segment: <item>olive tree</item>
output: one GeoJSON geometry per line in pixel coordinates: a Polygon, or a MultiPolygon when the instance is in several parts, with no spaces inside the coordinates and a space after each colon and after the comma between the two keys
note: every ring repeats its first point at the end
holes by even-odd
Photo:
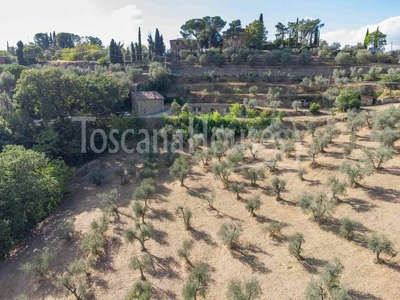
{"type": "Polygon", "coordinates": [[[190,230],[191,229],[191,225],[192,211],[189,209],[185,208],[181,206],[180,206],[176,209],[176,213],[181,216],[184,222],[185,228],[186,230],[190,230]]]}
{"type": "Polygon", "coordinates": [[[271,173],[275,173],[278,169],[277,166],[278,162],[282,161],[282,155],[281,153],[277,153],[276,156],[271,159],[265,162],[265,164],[271,173]]]}
{"type": "Polygon", "coordinates": [[[380,169],[382,168],[382,164],[388,161],[393,158],[394,154],[394,151],[392,147],[388,146],[381,146],[376,149],[364,148],[363,149],[364,159],[375,169],[380,169]]]}
{"type": "Polygon", "coordinates": [[[297,171],[297,175],[300,180],[303,181],[304,181],[304,176],[308,174],[308,170],[304,167],[299,167],[297,171]]]}
{"type": "Polygon", "coordinates": [[[152,286],[151,282],[147,281],[136,281],[128,293],[124,298],[124,300],[150,300],[152,297],[152,286]]]}
{"type": "Polygon", "coordinates": [[[259,299],[262,293],[260,285],[257,279],[253,278],[244,282],[236,280],[233,280],[229,283],[227,293],[227,299],[230,300],[248,300],[259,299]]]}
{"type": "Polygon", "coordinates": [[[289,254],[299,260],[303,257],[301,256],[302,250],[302,246],[305,241],[303,234],[299,233],[295,233],[294,235],[289,236],[288,240],[289,242],[288,246],[289,254]]]}
{"type": "Polygon", "coordinates": [[[245,188],[243,183],[231,183],[229,186],[230,191],[236,194],[237,201],[238,200],[240,199],[240,194],[244,193],[245,192],[245,188]]]}
{"type": "Polygon", "coordinates": [[[255,211],[259,210],[261,206],[261,200],[259,195],[256,195],[250,199],[246,204],[246,210],[250,212],[251,216],[255,217],[255,211]]]}
{"type": "Polygon", "coordinates": [[[181,186],[184,186],[184,182],[191,170],[190,158],[186,156],[182,155],[177,159],[175,161],[171,167],[170,170],[170,174],[174,177],[180,180],[181,186]]]}
{"type": "Polygon", "coordinates": [[[203,163],[203,166],[208,166],[210,161],[211,161],[213,156],[213,152],[212,149],[208,148],[204,149],[200,149],[196,150],[195,155],[196,160],[203,163]]]}
{"type": "Polygon", "coordinates": [[[342,162],[339,168],[340,172],[345,173],[347,176],[351,187],[355,187],[358,186],[360,181],[370,174],[370,172],[368,169],[364,168],[359,164],[350,164],[349,162],[345,161],[346,162],[342,162]]]}
{"type": "Polygon", "coordinates": [[[320,192],[315,195],[313,195],[306,193],[301,196],[299,200],[298,205],[305,213],[310,213],[314,221],[321,223],[334,212],[337,206],[337,201],[333,198],[329,199],[324,193],[320,192]]]}
{"type": "Polygon", "coordinates": [[[281,200],[281,194],[284,190],[285,192],[286,185],[286,181],[275,176],[272,180],[270,184],[270,187],[272,191],[276,196],[276,200],[279,201],[281,200]]]}
{"type": "Polygon", "coordinates": [[[305,291],[305,300],[314,300],[321,299],[319,300],[330,299],[337,299],[346,300],[350,299],[350,298],[345,288],[341,285],[340,281],[340,277],[344,269],[344,268],[339,259],[335,258],[334,261],[327,264],[317,280],[313,279],[307,287],[305,291]]]}
{"type": "Polygon", "coordinates": [[[341,219],[340,220],[340,227],[339,232],[342,237],[347,239],[350,240],[354,238],[355,234],[355,232],[360,225],[360,223],[356,221],[354,221],[348,218],[343,218],[341,219]]]}
{"type": "Polygon", "coordinates": [[[154,180],[150,178],[145,178],[140,184],[134,191],[133,194],[133,199],[136,200],[144,201],[144,202],[146,209],[149,207],[148,203],[150,199],[154,196],[155,192],[155,184],[154,180]]]}
{"type": "Polygon", "coordinates": [[[334,138],[339,137],[341,133],[340,128],[339,130],[336,126],[336,122],[327,122],[329,123],[325,126],[324,131],[325,135],[328,137],[329,143],[332,143],[334,138]]]}
{"type": "Polygon", "coordinates": [[[55,230],[55,234],[60,240],[64,240],[68,241],[72,240],[73,237],[75,232],[75,226],[73,222],[71,221],[67,221],[69,222],[62,223],[57,226],[55,230]]]}
{"type": "Polygon", "coordinates": [[[89,288],[89,281],[88,277],[86,273],[84,262],[80,261],[76,261],[69,266],[68,270],[64,274],[59,277],[57,281],[56,286],[64,291],[66,295],[71,294],[74,296],[76,300],[81,300],[86,298],[89,294],[90,289],[89,288]]]}
{"type": "Polygon", "coordinates": [[[330,176],[329,178],[328,176],[327,184],[330,189],[332,193],[332,198],[336,200],[338,200],[338,195],[346,196],[347,189],[347,185],[345,182],[341,182],[338,178],[334,176],[330,176]]]}
{"type": "Polygon", "coordinates": [[[144,224],[136,223],[135,228],[130,228],[125,231],[125,238],[128,243],[133,243],[135,239],[136,240],[140,242],[142,251],[146,251],[145,244],[145,242],[149,240],[153,237],[154,233],[154,228],[152,224],[144,224]]]}
{"type": "Polygon", "coordinates": [[[231,173],[231,169],[229,165],[225,161],[221,161],[221,162],[214,164],[212,168],[212,171],[215,177],[222,181],[225,185],[228,185],[229,183],[229,178],[231,173]]]}
{"type": "Polygon", "coordinates": [[[138,257],[132,257],[129,263],[129,268],[133,270],[139,270],[141,276],[141,280],[144,281],[146,280],[144,273],[150,271],[154,269],[154,262],[152,258],[149,254],[145,253],[138,257]]]}
{"type": "Polygon", "coordinates": [[[309,134],[313,137],[315,136],[315,133],[318,127],[318,124],[315,122],[308,122],[306,125],[307,130],[309,134]]]}
{"type": "Polygon", "coordinates": [[[368,239],[367,237],[368,248],[373,252],[376,254],[376,258],[375,262],[379,264],[381,260],[380,256],[382,253],[393,257],[397,254],[394,249],[393,243],[389,240],[387,236],[383,234],[373,233],[368,239]]]}
{"type": "Polygon", "coordinates": [[[185,260],[189,266],[193,267],[193,265],[190,260],[190,252],[193,247],[193,241],[191,240],[185,239],[182,244],[181,248],[178,251],[178,256],[181,258],[185,259],[185,260]]]}
{"type": "Polygon", "coordinates": [[[43,279],[50,271],[51,265],[53,260],[53,256],[48,250],[44,250],[39,254],[37,254],[31,262],[26,263],[21,266],[20,270],[30,277],[34,277],[39,276],[40,279],[43,279]]]}
{"type": "Polygon", "coordinates": [[[144,223],[145,225],[145,218],[147,210],[146,206],[141,204],[139,201],[135,200],[132,205],[132,210],[134,215],[137,220],[141,219],[143,225],[144,223]]]}
{"type": "Polygon", "coordinates": [[[219,236],[223,243],[229,247],[229,249],[232,249],[236,247],[238,243],[238,241],[242,233],[242,226],[238,223],[224,223],[221,227],[218,233],[219,236]]]}
{"type": "Polygon", "coordinates": [[[257,181],[265,179],[265,171],[261,168],[244,168],[242,171],[243,177],[250,181],[252,186],[257,186],[257,181]]]}
{"type": "Polygon", "coordinates": [[[297,112],[302,106],[302,105],[301,101],[296,100],[292,102],[292,107],[295,111],[297,114],[297,112]]]}
{"type": "Polygon", "coordinates": [[[263,227],[262,230],[265,234],[268,234],[270,238],[277,238],[277,237],[281,236],[281,231],[283,227],[283,226],[281,223],[275,222],[273,223],[272,223],[263,227]]]}
{"type": "Polygon", "coordinates": [[[210,269],[207,265],[203,263],[198,263],[200,264],[195,265],[190,272],[189,276],[187,281],[183,287],[182,295],[184,300],[189,300],[198,299],[199,296],[205,298],[209,287],[211,277],[210,276],[210,269]]]}

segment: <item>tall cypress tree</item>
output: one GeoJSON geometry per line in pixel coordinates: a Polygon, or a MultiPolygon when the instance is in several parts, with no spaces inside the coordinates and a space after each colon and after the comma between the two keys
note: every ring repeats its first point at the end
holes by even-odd
{"type": "Polygon", "coordinates": [[[135,43],[136,55],[136,61],[139,62],[140,61],[139,56],[140,58],[140,51],[138,43],[135,43]]]}
{"type": "Polygon", "coordinates": [[[156,28],[155,37],[155,51],[157,56],[158,56],[162,55],[159,53],[161,52],[160,49],[160,34],[158,28],[156,28]]]}
{"type": "Polygon", "coordinates": [[[259,18],[259,22],[260,20],[263,24],[264,23],[263,14],[264,13],[261,13],[259,18]]]}
{"type": "Polygon", "coordinates": [[[149,53],[151,59],[151,56],[155,53],[156,56],[157,54],[157,38],[156,36],[154,41],[151,33],[149,33],[148,37],[148,41],[149,53]]]}
{"type": "Polygon", "coordinates": [[[141,29],[139,26],[138,35],[138,61],[140,61],[141,63],[142,59],[142,49],[141,34],[141,29]]]}
{"type": "Polygon", "coordinates": [[[364,48],[367,49],[368,49],[368,45],[369,33],[369,28],[367,28],[367,30],[364,41],[364,48]]]}
{"type": "Polygon", "coordinates": [[[17,49],[16,51],[18,63],[20,65],[27,66],[28,64],[28,63],[24,57],[23,51],[24,45],[20,40],[17,44],[17,49]]]}
{"type": "Polygon", "coordinates": [[[132,41],[130,45],[132,56],[132,62],[136,62],[137,61],[136,58],[136,53],[137,55],[136,51],[135,46],[132,41]]]}

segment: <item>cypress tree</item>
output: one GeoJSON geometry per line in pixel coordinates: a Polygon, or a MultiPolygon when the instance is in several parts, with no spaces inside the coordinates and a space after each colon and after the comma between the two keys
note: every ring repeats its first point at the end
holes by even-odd
{"type": "Polygon", "coordinates": [[[17,49],[16,51],[18,63],[20,65],[27,66],[28,64],[28,63],[24,57],[23,51],[24,45],[20,40],[17,44],[17,49]]]}
{"type": "Polygon", "coordinates": [[[139,46],[136,42],[135,44],[136,54],[136,61],[139,62],[140,61],[140,57],[139,59],[140,55],[140,51],[139,46]]]}
{"type": "Polygon", "coordinates": [[[53,44],[53,38],[51,32],[50,33],[50,34],[48,38],[49,40],[49,46],[52,46],[53,44]]]}
{"type": "Polygon", "coordinates": [[[141,34],[141,29],[139,26],[138,35],[138,49],[137,54],[138,52],[138,61],[142,61],[142,49],[141,34]]]}
{"type": "Polygon", "coordinates": [[[156,56],[157,54],[157,36],[155,36],[155,40],[153,40],[152,35],[153,34],[149,33],[148,38],[148,44],[150,57],[155,53],[156,56]]]}
{"type": "Polygon", "coordinates": [[[156,28],[155,37],[155,51],[157,56],[160,56],[160,36],[158,28],[156,28]]]}
{"type": "Polygon", "coordinates": [[[137,61],[136,58],[136,51],[135,46],[132,41],[130,45],[131,50],[132,62],[136,62],[137,61]]]}
{"type": "Polygon", "coordinates": [[[260,20],[263,24],[264,23],[263,14],[264,13],[261,13],[259,18],[259,22],[260,20]]]}
{"type": "Polygon", "coordinates": [[[368,40],[369,32],[369,28],[367,28],[367,30],[364,41],[364,48],[367,49],[368,49],[368,40]]]}

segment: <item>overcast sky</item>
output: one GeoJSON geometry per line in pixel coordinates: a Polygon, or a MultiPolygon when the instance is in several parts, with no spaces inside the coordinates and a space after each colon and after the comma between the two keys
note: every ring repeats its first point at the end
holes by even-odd
{"type": "Polygon", "coordinates": [[[126,44],[137,41],[137,30],[140,25],[142,29],[143,42],[147,43],[147,35],[150,31],[154,34],[155,28],[159,28],[164,37],[168,48],[168,40],[180,36],[179,31],[180,27],[186,20],[210,15],[219,15],[228,22],[240,18],[243,26],[258,18],[261,11],[264,15],[264,21],[269,32],[268,40],[274,39],[276,22],[286,23],[294,20],[298,17],[320,18],[325,25],[322,32],[322,37],[331,43],[335,41],[345,44],[355,44],[363,41],[367,29],[374,30],[377,26],[388,35],[388,45],[385,50],[389,50],[392,41],[395,49],[400,47],[400,0],[387,0],[375,1],[367,0],[359,1],[337,0],[303,1],[283,0],[278,1],[256,0],[247,1],[229,0],[204,0],[200,1],[164,0],[76,0],[60,1],[38,0],[22,0],[2,2],[0,24],[0,49],[5,49],[7,40],[13,46],[19,39],[25,43],[32,42],[35,32],[70,32],[83,36],[91,35],[101,38],[104,44],[109,44],[111,37],[126,44]]]}

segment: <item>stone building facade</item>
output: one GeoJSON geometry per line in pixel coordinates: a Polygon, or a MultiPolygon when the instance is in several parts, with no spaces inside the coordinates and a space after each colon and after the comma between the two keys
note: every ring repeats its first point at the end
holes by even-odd
{"type": "Polygon", "coordinates": [[[133,115],[143,116],[155,114],[165,111],[164,102],[164,97],[157,92],[153,91],[139,91],[137,92],[131,92],[130,94],[131,98],[132,112],[133,115]]]}

